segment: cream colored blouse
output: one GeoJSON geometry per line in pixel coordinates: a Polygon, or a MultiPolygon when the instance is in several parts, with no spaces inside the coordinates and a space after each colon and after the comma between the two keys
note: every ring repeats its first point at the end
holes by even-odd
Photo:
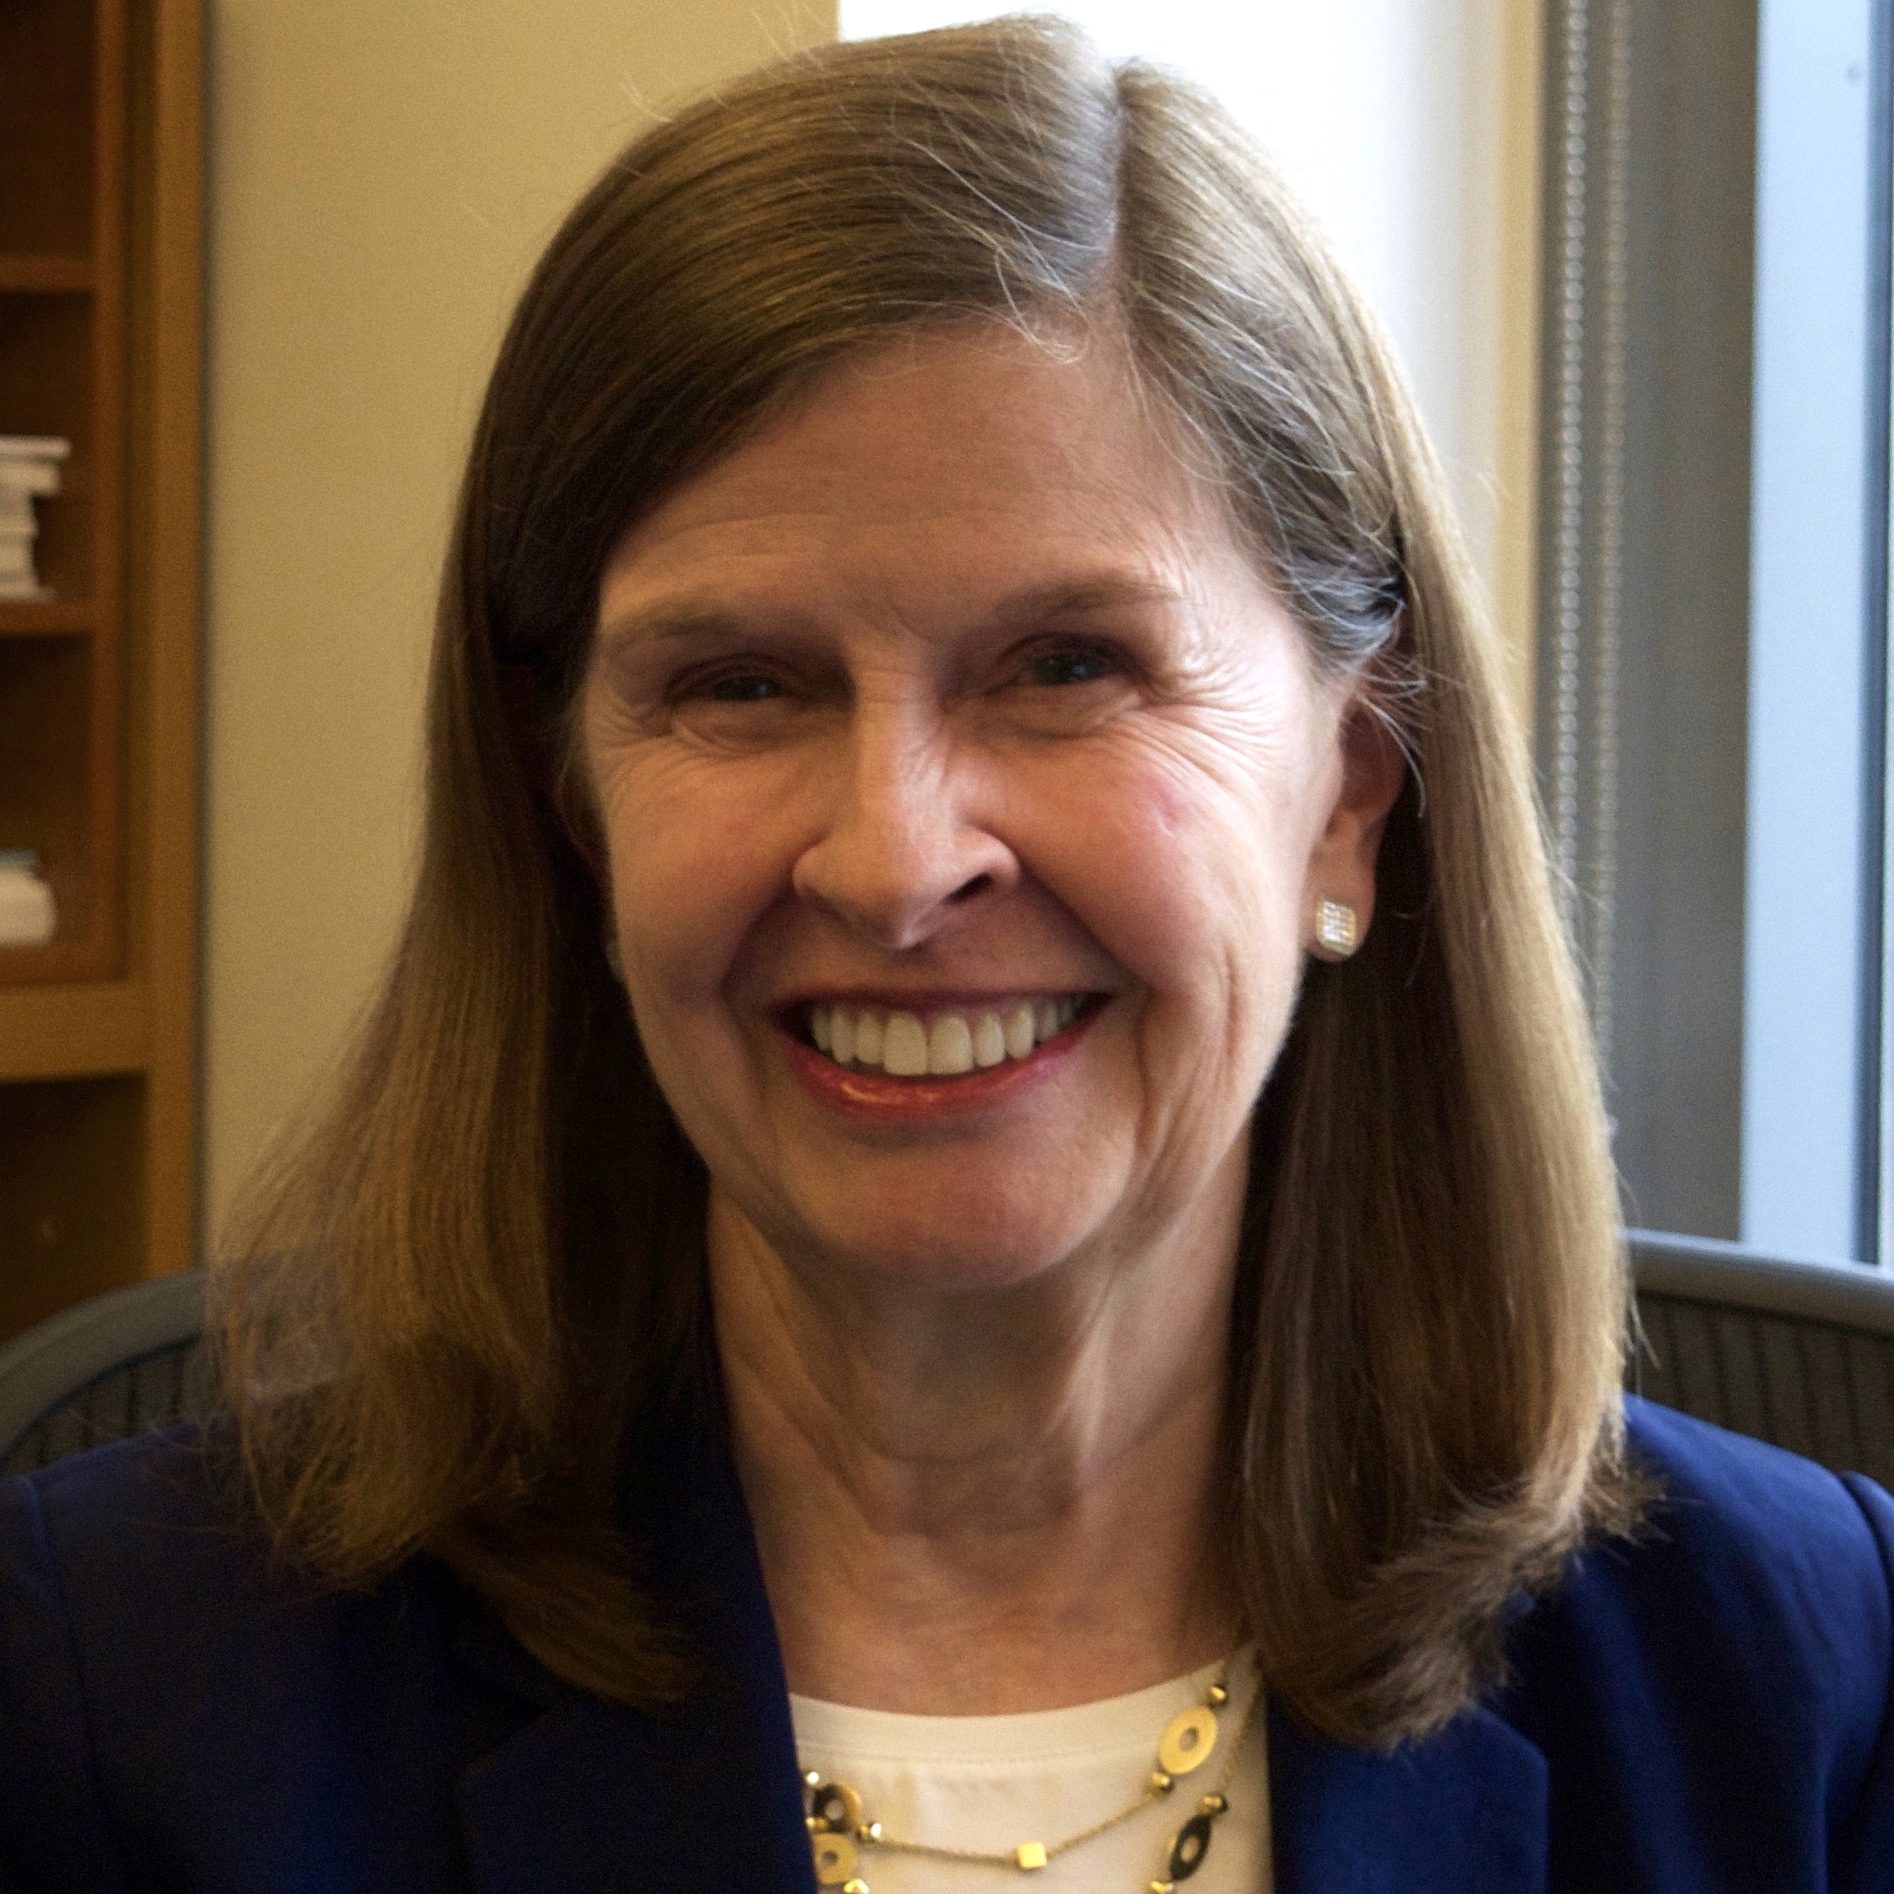
{"type": "MultiPolygon", "coordinates": [[[[1151,1772],[1160,1737],[1173,1716],[1200,1703],[1223,1667],[1216,1665],[1139,1692],[1064,1709],[1006,1716],[908,1716],[791,1696],[792,1713],[801,1765],[858,1791],[866,1818],[879,1821],[891,1837],[1008,1854],[1023,1841],[1055,1842],[1127,1807],[1151,1772]]],[[[1154,1881],[1166,1880],[1173,1837],[1225,1775],[1226,1756],[1215,1753],[1163,1798],[1029,1874],[1016,1867],[923,1857],[868,1844],[855,1871],[873,1894],[1146,1894],[1154,1881]]],[[[1269,1894],[1271,1884],[1264,1720],[1260,1705],[1249,1725],[1227,1793],[1229,1810],[1213,1823],[1210,1847],[1187,1884],[1188,1894],[1269,1894]]],[[[1246,1652],[1231,1667],[1234,1708],[1247,1708],[1254,1683],[1246,1652]]],[[[1226,1710],[1218,1746],[1234,1739],[1234,1722],[1226,1710]]]]}

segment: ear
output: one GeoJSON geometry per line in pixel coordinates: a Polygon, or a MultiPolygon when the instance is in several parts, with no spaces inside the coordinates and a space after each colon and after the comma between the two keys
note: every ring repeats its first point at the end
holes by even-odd
{"type": "Polygon", "coordinates": [[[1358,691],[1343,708],[1337,735],[1341,783],[1312,853],[1304,892],[1303,937],[1305,949],[1320,960],[1347,960],[1366,936],[1374,914],[1377,856],[1387,821],[1408,776],[1407,753],[1390,721],[1358,691]],[[1338,908],[1353,913],[1351,928],[1338,908]]]}

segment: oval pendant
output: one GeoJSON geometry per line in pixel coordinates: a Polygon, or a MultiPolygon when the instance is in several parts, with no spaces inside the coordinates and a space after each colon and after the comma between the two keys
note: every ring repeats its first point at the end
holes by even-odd
{"type": "Polygon", "coordinates": [[[862,1803],[859,1794],[846,1784],[835,1782],[819,1783],[812,1791],[811,1808],[814,1816],[825,1828],[840,1832],[852,1832],[862,1821],[862,1803]]]}
{"type": "Polygon", "coordinates": [[[1212,1832],[1211,1817],[1200,1812],[1184,1824],[1174,1838],[1168,1865],[1168,1875],[1173,1882],[1182,1881],[1192,1877],[1207,1856],[1212,1832]]]}
{"type": "Polygon", "coordinates": [[[1215,1748],[1218,1732],[1218,1722],[1215,1713],[1207,1707],[1200,1706],[1181,1713],[1166,1727],[1158,1749],[1159,1764],[1163,1771],[1174,1777],[1191,1772],[1208,1760],[1215,1748]]]}
{"type": "Polygon", "coordinates": [[[816,1882],[823,1888],[844,1886],[855,1874],[859,1859],[855,1845],[847,1836],[834,1833],[822,1833],[811,1838],[816,1882]]]}

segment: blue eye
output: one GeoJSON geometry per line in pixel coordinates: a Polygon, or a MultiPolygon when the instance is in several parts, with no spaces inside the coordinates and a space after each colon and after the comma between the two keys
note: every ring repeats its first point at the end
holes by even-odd
{"type": "Polygon", "coordinates": [[[775,679],[756,673],[736,673],[709,680],[701,689],[703,695],[713,701],[735,703],[766,701],[779,694],[780,687],[775,679]]]}
{"type": "Polygon", "coordinates": [[[1055,686],[1091,683],[1113,674],[1117,667],[1107,654],[1096,649],[1076,647],[1042,653],[1029,661],[1026,672],[1031,682],[1055,686]]]}

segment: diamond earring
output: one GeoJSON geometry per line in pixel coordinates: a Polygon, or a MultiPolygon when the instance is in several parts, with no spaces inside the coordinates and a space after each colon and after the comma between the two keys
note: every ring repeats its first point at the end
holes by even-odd
{"type": "Polygon", "coordinates": [[[1321,947],[1339,958],[1346,958],[1354,952],[1359,944],[1359,925],[1356,910],[1348,904],[1325,898],[1318,903],[1316,918],[1316,939],[1321,947]]]}

